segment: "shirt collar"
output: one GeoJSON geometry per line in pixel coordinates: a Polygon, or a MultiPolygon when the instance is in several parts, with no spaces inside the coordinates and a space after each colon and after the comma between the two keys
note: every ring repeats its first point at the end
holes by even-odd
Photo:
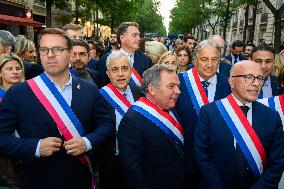
{"type": "Polygon", "coordinates": [[[131,94],[131,90],[129,86],[130,85],[128,85],[125,91],[126,92],[122,92],[118,90],[122,95],[124,94],[128,95],[131,94]]]}
{"type": "Polygon", "coordinates": [[[135,52],[131,53],[127,53],[122,47],[120,50],[120,51],[130,56],[131,55],[135,56],[134,55],[135,52]]]}
{"type": "Polygon", "coordinates": [[[251,110],[252,104],[252,102],[251,102],[244,104],[243,104],[232,94],[233,97],[236,101],[239,106],[244,106],[242,105],[248,106],[251,110]]]}
{"type": "MultiPolygon", "coordinates": [[[[217,85],[217,75],[216,74],[214,75],[208,80],[206,81],[210,83],[210,86],[212,84],[213,85],[217,85]]],[[[199,76],[199,73],[198,75],[199,77],[201,82],[206,80],[204,80],[204,79],[199,76]]]]}
{"type": "MultiPolygon", "coordinates": [[[[69,73],[69,79],[64,85],[64,87],[71,85],[72,85],[72,76],[70,72],[69,73]]],[[[45,72],[46,76],[49,78],[52,83],[58,85],[55,81],[53,81],[49,75],[45,72]]]]}
{"type": "Polygon", "coordinates": [[[271,77],[269,75],[266,80],[264,82],[264,86],[269,86],[269,85],[271,82],[271,77]]]}

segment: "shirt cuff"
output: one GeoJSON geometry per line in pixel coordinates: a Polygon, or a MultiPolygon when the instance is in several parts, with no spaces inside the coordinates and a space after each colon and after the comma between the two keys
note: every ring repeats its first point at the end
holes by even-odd
{"type": "Polygon", "coordinates": [[[40,158],[40,141],[41,141],[40,139],[37,145],[35,156],[36,157],[40,158]]]}
{"type": "Polygon", "coordinates": [[[92,149],[92,146],[90,142],[86,137],[82,137],[82,138],[85,142],[87,148],[87,152],[88,151],[92,149]]]}

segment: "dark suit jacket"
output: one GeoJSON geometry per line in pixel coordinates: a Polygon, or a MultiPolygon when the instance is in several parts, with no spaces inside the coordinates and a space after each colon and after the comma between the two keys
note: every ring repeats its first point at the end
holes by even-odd
{"type": "Polygon", "coordinates": [[[273,96],[277,96],[281,95],[284,91],[284,90],[283,86],[282,88],[278,81],[278,78],[276,76],[272,75],[270,75],[271,81],[272,94],[273,96]]]}
{"type": "Polygon", "coordinates": [[[25,78],[27,80],[35,77],[39,75],[45,71],[43,70],[42,66],[28,62],[28,61],[23,60],[22,63],[23,61],[25,78]]]}
{"type": "MultiPolygon", "coordinates": [[[[114,189],[116,184],[113,177],[116,176],[115,174],[120,171],[119,167],[117,167],[115,158],[119,158],[117,157],[119,156],[115,157],[116,149],[116,132],[115,134],[111,136],[105,144],[103,148],[99,151],[99,170],[100,185],[102,189],[114,189]]],[[[141,88],[135,85],[129,84],[134,100],[135,101],[139,98],[145,95],[141,92],[141,88]]],[[[115,115],[115,109],[111,106],[112,111],[111,109],[113,115],[115,115]]]]}
{"type": "Polygon", "coordinates": [[[139,113],[134,110],[130,109],[128,111],[121,121],[118,132],[118,141],[123,171],[127,182],[127,189],[177,189],[181,188],[182,178],[183,147],[178,144],[168,135],[152,122],[139,113]]]}
{"type": "MultiPolygon", "coordinates": [[[[142,76],[143,72],[152,66],[152,62],[151,58],[140,51],[136,51],[134,55],[134,62],[133,66],[137,71],[142,78],[142,76]]],[[[100,76],[100,86],[97,86],[100,88],[108,84],[110,81],[106,73],[107,68],[106,67],[106,61],[109,54],[105,54],[100,60],[98,64],[98,69],[100,76]]]]}
{"type": "Polygon", "coordinates": [[[97,70],[98,62],[95,58],[91,58],[89,61],[89,63],[87,65],[88,68],[92,70],[97,70]]]}
{"type": "MultiPolygon", "coordinates": [[[[224,59],[226,59],[228,63],[233,64],[232,62],[232,58],[231,53],[229,54],[225,56],[224,55],[224,59]]],[[[239,54],[239,61],[246,60],[248,60],[245,56],[241,54],[240,56],[239,54]]]]}
{"type": "MultiPolygon", "coordinates": [[[[180,88],[181,93],[179,97],[176,105],[176,109],[180,117],[181,121],[181,123],[184,129],[184,133],[185,157],[185,171],[188,172],[195,172],[196,170],[196,164],[194,160],[193,150],[194,146],[194,136],[193,136],[198,117],[198,116],[188,93],[185,82],[183,78],[182,74],[179,74],[180,88]]],[[[225,97],[231,93],[231,90],[228,82],[227,77],[221,74],[217,74],[217,82],[216,91],[214,99],[216,100],[221,99],[225,97]]]]}
{"type": "MultiPolygon", "coordinates": [[[[43,106],[35,96],[26,82],[24,82],[11,88],[6,94],[0,106],[0,154],[6,155],[18,161],[16,169],[26,188],[30,189],[47,188],[59,189],[66,188],[78,189],[79,188],[90,188],[91,182],[89,170],[82,165],[78,157],[74,157],[67,154],[65,149],[62,148],[59,152],[48,158],[35,158],[36,150],[39,140],[48,137],[57,137],[62,138],[55,123],[43,106]],[[21,138],[17,138],[11,135],[16,129],[21,138]]],[[[71,105],[72,109],[81,123],[86,132],[85,137],[90,141],[93,150],[88,152],[92,161],[94,158],[93,153],[102,146],[106,139],[112,135],[114,131],[114,123],[113,116],[109,105],[105,103],[96,86],[73,76],[72,83],[72,101],[71,105]]]]}
{"type": "Polygon", "coordinates": [[[202,189],[276,189],[284,168],[284,137],[282,124],[279,114],[258,102],[252,102],[252,125],[260,140],[266,152],[267,158],[268,159],[267,166],[262,174],[259,178],[255,178],[244,157],[242,162],[236,160],[243,156],[242,152],[235,150],[234,143],[234,138],[229,128],[221,116],[215,103],[210,103],[209,105],[202,107],[199,116],[198,122],[195,133],[195,153],[198,164],[203,177],[200,187],[202,189]]]}

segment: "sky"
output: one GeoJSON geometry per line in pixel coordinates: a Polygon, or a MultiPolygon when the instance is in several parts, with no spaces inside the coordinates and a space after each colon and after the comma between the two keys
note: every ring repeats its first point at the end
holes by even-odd
{"type": "Polygon", "coordinates": [[[160,2],[160,4],[159,11],[164,19],[163,20],[165,26],[168,33],[169,26],[169,22],[170,12],[173,7],[174,9],[175,3],[176,5],[176,0],[159,0],[160,2]]]}

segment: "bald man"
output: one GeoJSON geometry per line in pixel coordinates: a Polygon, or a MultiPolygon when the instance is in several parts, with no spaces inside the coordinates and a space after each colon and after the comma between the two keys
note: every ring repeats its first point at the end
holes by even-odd
{"type": "Polygon", "coordinates": [[[284,137],[281,120],[279,114],[256,101],[264,80],[264,74],[260,66],[250,61],[241,61],[233,65],[229,78],[229,82],[232,90],[232,94],[225,98],[214,102],[202,107],[199,114],[199,118],[195,132],[195,153],[199,168],[202,175],[202,179],[199,189],[206,189],[273,189],[277,188],[282,173],[284,168],[284,137]]]}

